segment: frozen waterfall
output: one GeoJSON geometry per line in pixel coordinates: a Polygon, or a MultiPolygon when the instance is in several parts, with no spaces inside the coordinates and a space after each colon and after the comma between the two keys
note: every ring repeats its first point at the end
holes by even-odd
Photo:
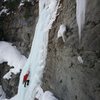
{"type": "Polygon", "coordinates": [[[36,88],[41,84],[41,80],[43,72],[45,65],[45,61],[47,53],[48,40],[48,36],[49,30],[51,27],[54,20],[55,20],[58,7],[59,3],[59,0],[39,0],[39,17],[35,32],[35,34],[32,45],[31,51],[28,59],[25,66],[23,67],[22,72],[20,78],[19,86],[18,89],[18,93],[15,100],[33,100],[36,94],[36,88]],[[30,77],[29,75],[30,82],[29,86],[25,88],[23,84],[23,76],[28,72],[26,71],[30,70],[30,77]]]}

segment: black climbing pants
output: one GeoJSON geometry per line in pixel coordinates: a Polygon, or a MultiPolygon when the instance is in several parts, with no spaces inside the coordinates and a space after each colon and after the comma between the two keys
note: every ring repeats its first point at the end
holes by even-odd
{"type": "Polygon", "coordinates": [[[25,80],[27,81],[24,81],[24,87],[28,86],[29,84],[29,80],[25,80]]]}

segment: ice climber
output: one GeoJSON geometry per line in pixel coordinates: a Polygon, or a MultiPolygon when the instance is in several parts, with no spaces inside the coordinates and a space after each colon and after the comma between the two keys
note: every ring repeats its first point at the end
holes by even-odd
{"type": "Polygon", "coordinates": [[[23,80],[24,87],[28,86],[29,84],[29,76],[30,72],[29,71],[24,75],[23,80]]]}

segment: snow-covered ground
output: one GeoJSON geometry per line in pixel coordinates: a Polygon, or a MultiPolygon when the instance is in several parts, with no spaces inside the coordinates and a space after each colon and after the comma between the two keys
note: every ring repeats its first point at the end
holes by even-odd
{"type": "Polygon", "coordinates": [[[7,63],[11,68],[12,66],[15,67],[10,69],[10,71],[3,77],[8,79],[11,78],[11,73],[18,74],[16,73],[20,72],[20,68],[21,70],[24,66],[26,62],[27,58],[20,53],[17,49],[16,46],[12,46],[12,44],[7,42],[1,41],[0,42],[0,63],[7,62],[7,63]]]}

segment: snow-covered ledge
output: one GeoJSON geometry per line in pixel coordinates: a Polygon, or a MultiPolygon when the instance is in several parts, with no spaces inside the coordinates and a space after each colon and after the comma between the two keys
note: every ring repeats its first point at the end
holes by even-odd
{"type": "Polygon", "coordinates": [[[12,46],[12,43],[4,42],[5,41],[0,41],[0,61],[1,65],[3,62],[7,62],[7,63],[11,68],[13,66],[15,68],[10,69],[10,70],[6,75],[5,74],[3,78],[7,78],[7,79],[11,78],[11,74],[13,73],[16,74],[20,72],[20,68],[21,70],[24,66],[26,62],[27,58],[23,55],[21,54],[19,50],[17,50],[16,46],[12,46]]]}

